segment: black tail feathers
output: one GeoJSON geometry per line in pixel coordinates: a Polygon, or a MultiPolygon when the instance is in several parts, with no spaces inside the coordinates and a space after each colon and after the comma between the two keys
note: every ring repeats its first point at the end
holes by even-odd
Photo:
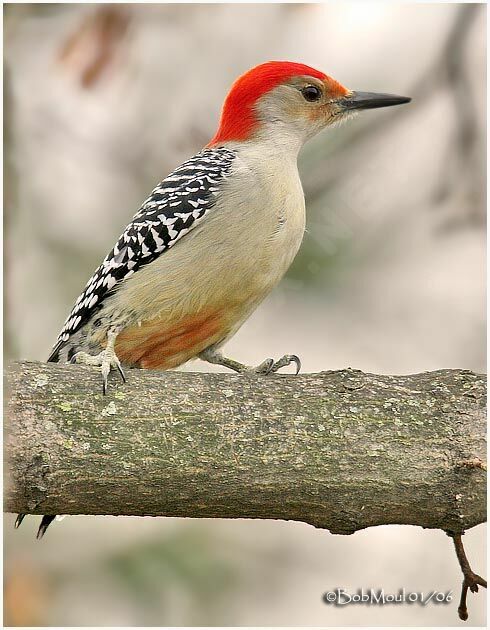
{"type": "Polygon", "coordinates": [[[56,517],[56,515],[44,515],[41,521],[41,523],[39,527],[37,535],[37,539],[41,539],[44,535],[46,531],[51,523],[56,517]]]}
{"type": "MultiPolygon", "coordinates": [[[[41,539],[44,535],[46,531],[51,523],[56,517],[56,515],[43,515],[37,534],[37,539],[41,539]]],[[[52,350],[47,362],[59,362],[59,352],[61,348],[65,343],[61,341],[58,341],[52,350]]],[[[27,514],[22,513],[18,514],[14,525],[15,529],[19,528],[24,519],[27,514]]]]}
{"type": "MultiPolygon", "coordinates": [[[[41,539],[44,535],[46,531],[51,523],[56,517],[56,515],[43,515],[37,534],[37,539],[41,539]]],[[[16,529],[20,526],[26,515],[21,513],[17,515],[17,517],[14,526],[16,529]]]]}
{"type": "Polygon", "coordinates": [[[15,529],[16,529],[20,526],[26,515],[27,514],[20,513],[22,514],[18,514],[14,525],[15,529]]]}

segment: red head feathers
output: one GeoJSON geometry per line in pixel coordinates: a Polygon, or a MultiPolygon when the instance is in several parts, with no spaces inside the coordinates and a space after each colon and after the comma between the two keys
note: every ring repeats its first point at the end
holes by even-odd
{"type": "Polygon", "coordinates": [[[226,98],[224,103],[218,131],[208,146],[214,145],[222,142],[246,140],[257,123],[253,107],[257,99],[282,83],[294,76],[311,76],[318,79],[331,82],[342,94],[346,92],[345,88],[323,73],[303,64],[291,62],[277,62],[271,61],[252,68],[236,80],[226,98]]]}

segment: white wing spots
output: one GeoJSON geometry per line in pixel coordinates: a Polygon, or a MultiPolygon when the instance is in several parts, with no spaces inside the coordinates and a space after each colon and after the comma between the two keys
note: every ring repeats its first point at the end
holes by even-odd
{"type": "Polygon", "coordinates": [[[152,227],[151,232],[154,240],[157,247],[160,252],[163,248],[165,244],[163,239],[159,237],[158,232],[154,229],[152,227]]]}
{"type": "Polygon", "coordinates": [[[106,286],[109,291],[116,283],[116,278],[115,278],[112,276],[107,276],[105,279],[104,283],[106,286]]]}
{"type": "Polygon", "coordinates": [[[237,153],[222,147],[214,149],[205,149],[180,166],[156,187],[133,218],[111,251],[91,277],[84,290],[78,298],[58,338],[57,343],[66,343],[74,333],[93,317],[104,305],[104,299],[117,285],[133,275],[139,269],[161,255],[207,216],[214,206],[222,184],[232,171],[232,165],[237,153]]]}
{"type": "Polygon", "coordinates": [[[168,228],[168,234],[170,238],[170,239],[174,240],[176,238],[179,233],[179,231],[175,230],[171,229],[173,228],[168,228]]]}

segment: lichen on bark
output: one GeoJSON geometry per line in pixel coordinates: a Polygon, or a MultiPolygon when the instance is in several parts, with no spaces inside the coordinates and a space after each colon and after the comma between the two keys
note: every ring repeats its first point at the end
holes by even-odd
{"type": "Polygon", "coordinates": [[[99,374],[90,367],[18,362],[6,368],[6,447],[7,477],[5,510],[32,513],[158,515],[196,517],[240,517],[293,519],[345,534],[378,524],[403,523],[460,532],[485,520],[485,467],[474,462],[485,462],[485,377],[465,370],[446,370],[406,376],[381,376],[350,370],[299,375],[249,375],[130,371],[126,386],[113,379],[107,396],[102,396],[99,374]]]}

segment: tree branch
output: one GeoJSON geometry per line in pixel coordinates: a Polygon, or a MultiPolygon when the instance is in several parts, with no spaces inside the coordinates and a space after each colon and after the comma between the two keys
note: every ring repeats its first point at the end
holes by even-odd
{"type": "Polygon", "coordinates": [[[276,518],[302,521],[346,535],[369,526],[394,523],[418,525],[457,533],[485,521],[485,377],[467,371],[449,370],[406,376],[377,376],[352,370],[295,376],[272,376],[130,371],[126,386],[113,379],[107,397],[101,396],[100,374],[90,367],[20,362],[6,368],[6,396],[9,400],[5,452],[9,470],[4,510],[40,514],[90,514],[276,518]]]}
{"type": "Polygon", "coordinates": [[[461,534],[454,534],[453,539],[456,553],[461,570],[463,574],[463,581],[460,602],[458,609],[458,614],[461,620],[466,621],[468,618],[468,613],[466,600],[468,588],[472,593],[477,593],[479,590],[479,585],[487,589],[487,581],[477,574],[474,573],[471,568],[464,549],[461,534]]]}

